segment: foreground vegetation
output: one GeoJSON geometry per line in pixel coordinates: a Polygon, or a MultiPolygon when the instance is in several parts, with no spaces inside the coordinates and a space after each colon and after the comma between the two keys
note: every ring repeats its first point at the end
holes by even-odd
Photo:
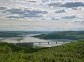
{"type": "Polygon", "coordinates": [[[79,41],[77,42],[73,42],[69,44],[67,44],[60,46],[53,47],[47,48],[33,48],[35,49],[31,48],[30,49],[27,47],[20,47],[12,44],[4,43],[0,43],[0,62],[84,62],[84,41],[79,41]]]}

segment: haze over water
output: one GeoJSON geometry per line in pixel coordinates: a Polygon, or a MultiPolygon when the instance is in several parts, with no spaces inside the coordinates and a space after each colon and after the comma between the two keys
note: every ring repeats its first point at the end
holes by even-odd
{"type": "MultiPolygon", "coordinates": [[[[46,40],[32,37],[30,37],[34,35],[32,34],[28,34],[30,35],[27,35],[23,37],[7,37],[3,38],[3,36],[0,40],[3,42],[12,43],[34,43],[34,46],[38,46],[47,47],[56,46],[64,44],[65,43],[63,42],[68,43],[73,40],[63,39],[52,39],[46,40]],[[41,42],[41,44],[38,43],[41,42]],[[49,45],[48,43],[49,41],[49,45]],[[57,45],[56,43],[57,41],[57,45]]],[[[38,34],[33,34],[36,35],[38,34]]]]}

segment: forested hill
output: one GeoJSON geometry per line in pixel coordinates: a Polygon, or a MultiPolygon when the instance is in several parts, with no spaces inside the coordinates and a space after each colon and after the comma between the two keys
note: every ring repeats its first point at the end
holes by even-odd
{"type": "Polygon", "coordinates": [[[79,42],[74,42],[67,44],[59,46],[47,48],[38,48],[30,49],[27,47],[22,47],[11,44],[5,43],[0,43],[0,62],[84,62],[84,41],[77,41],[79,42]]]}
{"type": "Polygon", "coordinates": [[[64,31],[60,32],[53,32],[51,33],[38,35],[37,35],[33,37],[37,37],[43,39],[72,39],[73,40],[84,39],[84,31],[64,31]]]}

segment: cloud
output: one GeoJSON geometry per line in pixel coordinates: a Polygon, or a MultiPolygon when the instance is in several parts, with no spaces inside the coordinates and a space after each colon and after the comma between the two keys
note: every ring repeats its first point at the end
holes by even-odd
{"type": "Polygon", "coordinates": [[[48,12],[44,11],[40,11],[32,10],[33,11],[29,11],[28,13],[22,15],[25,17],[42,17],[42,14],[46,14],[48,12]]]}
{"type": "Polygon", "coordinates": [[[66,16],[62,17],[62,19],[73,19],[78,17],[75,16],[66,16]]]}
{"type": "Polygon", "coordinates": [[[42,0],[43,3],[50,1],[48,0],[42,0]]]}
{"type": "Polygon", "coordinates": [[[4,12],[8,12],[12,14],[21,14],[26,13],[21,9],[11,8],[13,9],[9,9],[4,12]]]}
{"type": "Polygon", "coordinates": [[[54,3],[50,3],[48,4],[49,6],[58,7],[62,4],[58,2],[54,3]]]}
{"type": "Polygon", "coordinates": [[[72,10],[78,10],[78,8],[72,8],[72,10]]]}
{"type": "Polygon", "coordinates": [[[26,1],[32,3],[30,2],[35,3],[36,3],[36,1],[26,1]]]}
{"type": "Polygon", "coordinates": [[[42,17],[42,15],[34,14],[24,14],[23,17],[42,17]]]}
{"type": "Polygon", "coordinates": [[[59,5],[61,6],[59,7],[65,7],[69,8],[78,7],[84,6],[84,3],[82,2],[68,2],[64,4],[59,5]]]}
{"type": "Polygon", "coordinates": [[[9,0],[0,0],[1,3],[5,3],[11,1],[9,0]]]}
{"type": "Polygon", "coordinates": [[[0,0],[0,6],[10,6],[11,4],[11,7],[14,2],[11,1],[13,0],[0,0]]]}
{"type": "Polygon", "coordinates": [[[83,16],[84,18],[84,2],[81,0],[0,0],[0,30],[14,30],[12,29],[17,30],[71,30],[69,29],[75,30],[76,27],[79,30],[81,27],[84,31],[84,22],[76,22],[76,23],[73,21],[82,21],[84,20],[83,16]],[[72,23],[73,22],[75,23],[72,23]]]}
{"type": "Polygon", "coordinates": [[[12,16],[9,16],[7,18],[19,18],[32,17],[42,17],[43,14],[47,14],[48,12],[47,11],[35,10],[22,9],[12,8],[13,9],[8,9],[3,12],[4,13],[9,13],[9,15],[11,14],[12,16]],[[21,17],[15,16],[12,15],[16,15],[15,14],[21,15],[21,17]]]}
{"type": "Polygon", "coordinates": [[[63,10],[57,10],[59,11],[55,11],[55,13],[65,13],[67,11],[63,10]]]}
{"type": "Polygon", "coordinates": [[[6,10],[8,8],[4,7],[0,7],[0,10],[6,10]]]}
{"type": "Polygon", "coordinates": [[[75,21],[72,23],[76,23],[83,24],[84,26],[84,21],[75,21]]]}
{"type": "Polygon", "coordinates": [[[21,16],[9,16],[5,18],[18,18],[16,19],[21,18],[25,18],[21,16]]]}
{"type": "Polygon", "coordinates": [[[57,7],[64,7],[68,8],[79,7],[84,7],[84,3],[82,2],[64,2],[66,3],[60,2],[54,2],[56,3],[51,3],[47,4],[50,6],[57,7]]]}
{"type": "Polygon", "coordinates": [[[58,18],[53,17],[53,18],[50,19],[54,20],[59,20],[59,18],[58,18]]]}

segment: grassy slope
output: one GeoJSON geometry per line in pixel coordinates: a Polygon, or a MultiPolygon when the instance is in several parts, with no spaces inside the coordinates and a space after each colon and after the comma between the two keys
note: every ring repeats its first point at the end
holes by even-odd
{"type": "Polygon", "coordinates": [[[47,34],[37,35],[33,37],[37,37],[43,39],[72,39],[73,40],[84,39],[84,31],[66,31],[62,32],[55,32],[47,34]]]}
{"type": "Polygon", "coordinates": [[[74,43],[67,44],[60,46],[48,48],[36,49],[30,49],[26,48],[18,47],[15,45],[4,43],[0,43],[0,62],[84,62],[84,41],[81,41],[77,42],[72,42],[74,43]]]}

